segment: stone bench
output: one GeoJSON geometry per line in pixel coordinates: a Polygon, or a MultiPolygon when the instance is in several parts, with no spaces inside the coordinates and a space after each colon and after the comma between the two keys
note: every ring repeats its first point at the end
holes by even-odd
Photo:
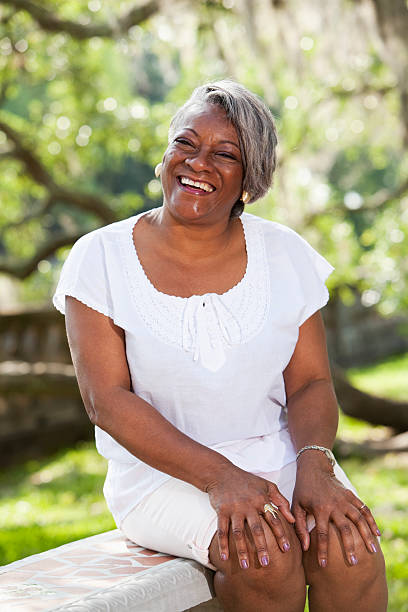
{"type": "Polygon", "coordinates": [[[170,556],[142,548],[127,540],[118,529],[70,543],[48,551],[0,567],[0,609],[9,612],[44,612],[53,610],[75,612],[170,612],[204,610],[210,612],[223,610],[214,595],[212,584],[213,572],[194,561],[170,556]]]}

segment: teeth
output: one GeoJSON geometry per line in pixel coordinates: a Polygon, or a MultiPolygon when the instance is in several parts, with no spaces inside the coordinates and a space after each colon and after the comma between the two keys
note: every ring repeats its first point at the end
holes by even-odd
{"type": "Polygon", "coordinates": [[[190,186],[199,188],[207,192],[211,192],[215,189],[212,186],[206,183],[194,181],[186,177],[180,177],[180,180],[182,184],[190,185],[190,186]]]}

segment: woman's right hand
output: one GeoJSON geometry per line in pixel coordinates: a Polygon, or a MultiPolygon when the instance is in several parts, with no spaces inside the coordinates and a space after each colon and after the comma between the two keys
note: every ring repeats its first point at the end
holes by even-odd
{"type": "Polygon", "coordinates": [[[251,532],[260,564],[266,566],[269,562],[269,553],[263,528],[260,519],[261,514],[271,528],[280,549],[284,553],[290,550],[290,545],[284,530],[280,514],[290,523],[294,523],[295,519],[290,510],[289,502],[279,491],[277,485],[232,465],[223,469],[222,473],[211,483],[206,488],[210,501],[218,516],[217,534],[221,560],[227,560],[229,556],[229,532],[230,528],[235,543],[240,566],[245,570],[249,565],[249,558],[247,542],[245,535],[245,522],[251,532]],[[280,509],[274,517],[271,512],[264,512],[264,505],[271,502],[280,509]]]}

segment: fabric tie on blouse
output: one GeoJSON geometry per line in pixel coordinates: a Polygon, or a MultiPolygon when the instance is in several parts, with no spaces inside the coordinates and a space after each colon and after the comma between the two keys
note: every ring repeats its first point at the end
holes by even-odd
{"type": "Polygon", "coordinates": [[[222,367],[226,360],[225,347],[240,343],[242,338],[242,329],[239,321],[225,304],[218,294],[209,294],[201,296],[195,295],[187,299],[183,315],[182,328],[182,345],[184,350],[192,352],[194,361],[200,360],[202,366],[211,371],[216,371],[222,367]]]}

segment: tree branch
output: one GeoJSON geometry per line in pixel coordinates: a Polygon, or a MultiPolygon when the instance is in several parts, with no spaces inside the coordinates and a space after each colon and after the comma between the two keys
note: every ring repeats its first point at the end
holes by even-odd
{"type": "Polygon", "coordinates": [[[30,211],[27,215],[16,221],[9,222],[3,226],[0,235],[0,239],[7,230],[19,227],[24,224],[31,220],[41,217],[51,209],[55,202],[54,196],[48,195],[44,200],[38,207],[30,211]]]}
{"type": "Polygon", "coordinates": [[[39,262],[53,254],[58,248],[65,246],[70,246],[84,234],[84,232],[79,232],[77,233],[62,233],[53,235],[48,241],[41,245],[37,252],[28,260],[22,261],[17,258],[5,257],[0,257],[0,273],[4,273],[12,276],[16,278],[23,279],[29,276],[36,268],[39,262]]]}
{"type": "Polygon", "coordinates": [[[402,432],[408,430],[408,403],[389,399],[371,395],[352,386],[347,380],[343,372],[340,368],[336,367],[333,370],[333,379],[336,392],[342,411],[346,414],[355,418],[361,419],[373,424],[380,425],[385,425],[402,432]]]}
{"type": "Polygon", "coordinates": [[[0,88],[0,106],[2,106],[6,100],[7,98],[7,91],[10,83],[6,80],[4,80],[0,88]]]}
{"type": "Polygon", "coordinates": [[[302,220],[302,225],[307,226],[313,223],[315,219],[323,215],[332,214],[339,211],[347,212],[349,214],[357,214],[363,211],[376,211],[389,205],[394,201],[400,199],[408,193],[408,179],[407,179],[393,191],[385,189],[381,189],[379,190],[371,196],[365,199],[363,205],[356,209],[347,209],[342,202],[338,202],[326,209],[317,211],[306,215],[302,220]]]}
{"type": "Polygon", "coordinates": [[[29,149],[24,146],[19,134],[5,122],[0,120],[0,130],[4,132],[9,140],[14,144],[14,150],[10,152],[12,156],[23,162],[30,176],[37,182],[47,187],[52,190],[55,185],[54,180],[45,168],[29,149]]]}
{"type": "Polygon", "coordinates": [[[370,458],[392,452],[408,452],[408,432],[402,433],[383,440],[366,440],[362,442],[354,442],[337,438],[335,442],[335,448],[336,456],[343,458],[346,458],[352,456],[357,456],[365,458],[370,458]]]}
{"type": "Polygon", "coordinates": [[[62,19],[52,11],[31,0],[0,0],[0,4],[8,5],[12,7],[16,10],[23,10],[29,13],[32,18],[40,25],[43,30],[50,32],[63,32],[68,34],[73,38],[81,40],[88,39],[93,37],[114,38],[127,32],[131,27],[140,23],[146,20],[157,12],[159,8],[159,4],[158,0],[151,0],[140,6],[135,6],[123,15],[119,17],[112,23],[98,23],[86,25],[74,21],[62,19]]]}
{"type": "Polygon", "coordinates": [[[341,87],[332,87],[330,91],[334,96],[342,98],[346,98],[357,97],[364,95],[371,94],[377,94],[382,97],[392,91],[395,91],[395,86],[385,86],[376,88],[368,84],[364,84],[363,86],[358,89],[347,90],[341,87]]]}
{"type": "Polygon", "coordinates": [[[116,216],[114,212],[101,197],[95,195],[74,190],[71,190],[57,184],[40,160],[34,155],[32,151],[23,144],[20,134],[3,121],[0,120],[0,130],[4,132],[9,140],[14,144],[14,149],[7,153],[22,162],[25,166],[28,174],[38,183],[47,188],[49,197],[56,199],[62,200],[76,207],[90,212],[96,215],[106,223],[110,223],[116,220],[116,216]]]}
{"type": "Polygon", "coordinates": [[[407,179],[393,191],[386,189],[382,189],[373,194],[371,197],[366,199],[364,205],[359,210],[366,210],[377,209],[383,207],[387,205],[392,201],[403,197],[408,190],[408,179],[407,179]]]}

